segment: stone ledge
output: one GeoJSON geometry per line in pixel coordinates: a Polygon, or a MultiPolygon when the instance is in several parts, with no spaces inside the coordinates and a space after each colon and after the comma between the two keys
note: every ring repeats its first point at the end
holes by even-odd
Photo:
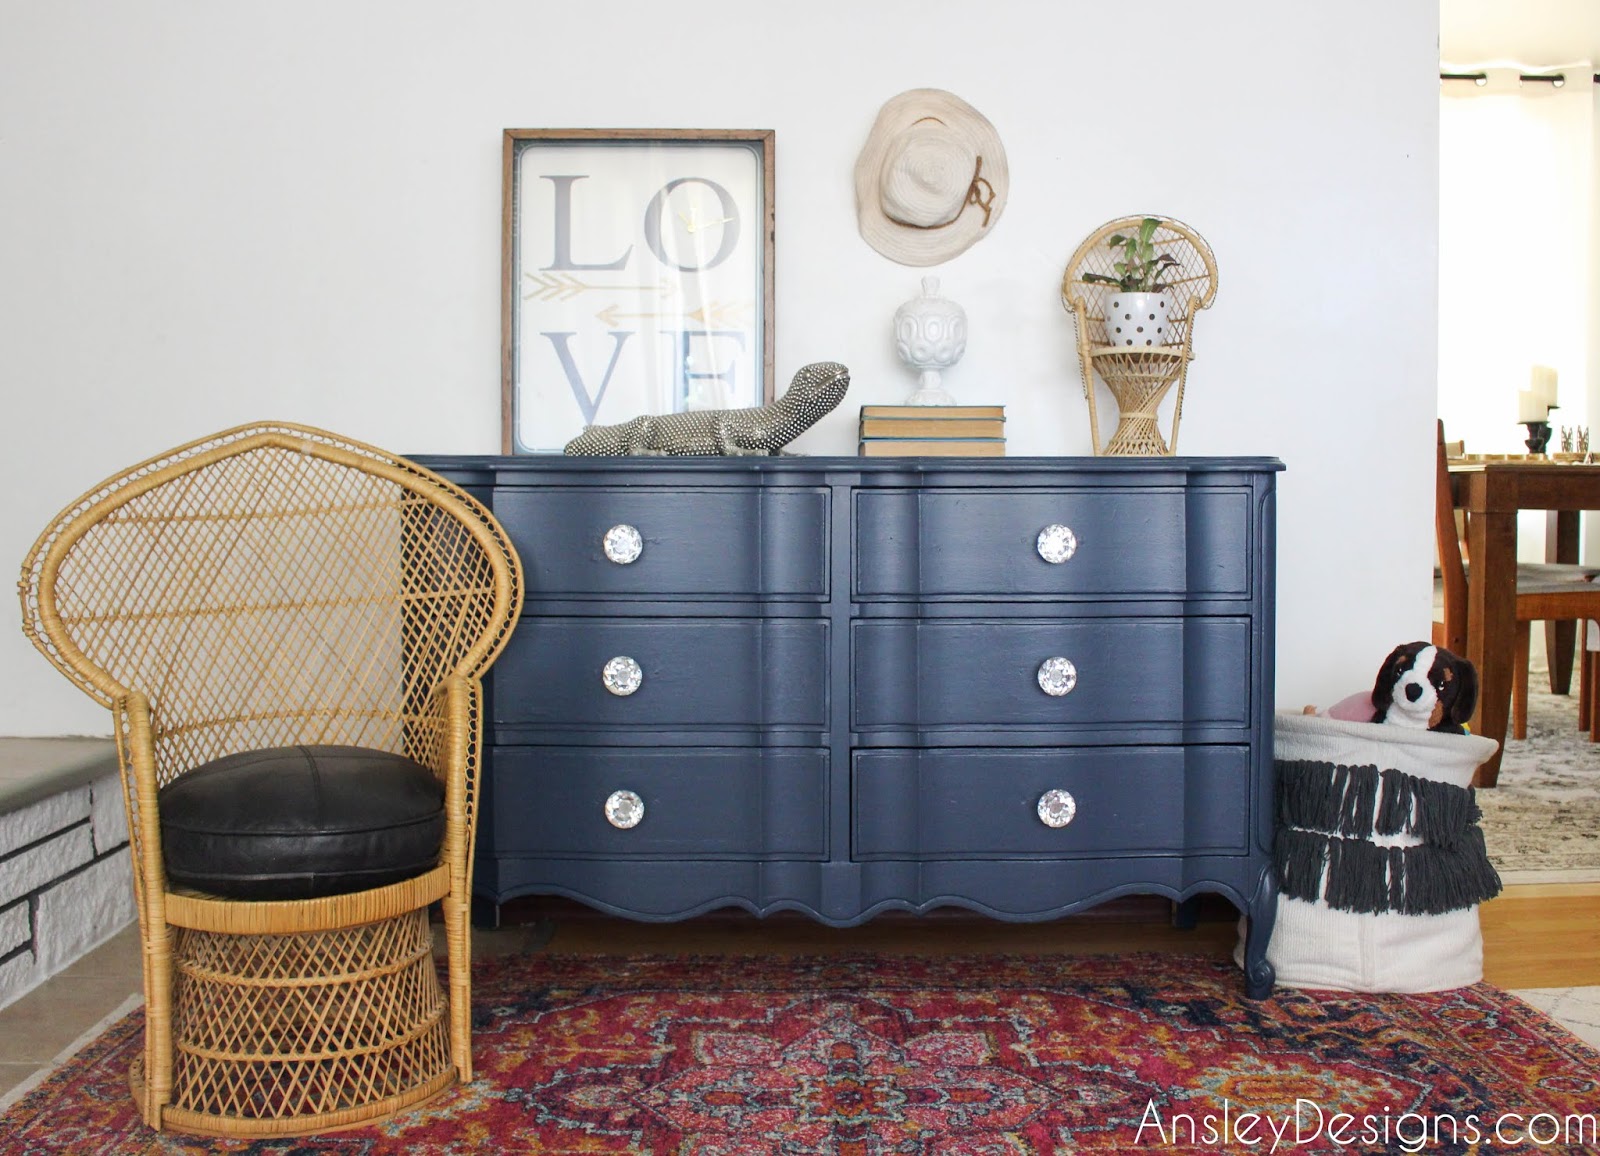
{"type": "Polygon", "coordinates": [[[30,950],[0,962],[0,1008],[5,1007],[43,981],[44,977],[37,974],[36,959],[30,950]]]}
{"type": "Polygon", "coordinates": [[[114,744],[108,739],[0,739],[0,1008],[10,1003],[121,930],[135,915],[125,812],[114,744]]]}
{"type": "Polygon", "coordinates": [[[0,861],[0,903],[7,904],[31,895],[92,862],[95,856],[91,830],[87,823],[81,823],[0,861]]]}
{"type": "Polygon", "coordinates": [[[133,920],[136,915],[132,885],[130,851],[126,847],[53,884],[38,894],[35,922],[35,951],[39,967],[48,975],[60,971],[133,920]]]}
{"type": "Polygon", "coordinates": [[[0,862],[4,862],[27,847],[91,818],[91,789],[83,785],[37,800],[11,812],[0,812],[0,862]]]}
{"type": "Polygon", "coordinates": [[[111,738],[32,738],[0,737],[0,816],[18,810],[54,795],[85,786],[106,775],[118,773],[115,745],[111,738]]]}
{"type": "Polygon", "coordinates": [[[130,842],[126,809],[120,771],[113,769],[112,773],[96,779],[90,784],[91,826],[97,855],[130,842]]]}
{"type": "MultiPolygon", "coordinates": [[[[15,921],[12,912],[20,909],[30,937],[0,956],[0,1009],[6,1006],[67,967],[132,922],[136,915],[132,888],[130,852],[127,845],[37,889],[13,907],[6,908],[0,922],[8,925],[15,921]]],[[[87,824],[75,830],[88,834],[87,824]]]]}
{"type": "Polygon", "coordinates": [[[19,947],[32,943],[32,928],[30,914],[30,905],[26,900],[22,900],[0,911],[0,958],[3,958],[19,947]]]}

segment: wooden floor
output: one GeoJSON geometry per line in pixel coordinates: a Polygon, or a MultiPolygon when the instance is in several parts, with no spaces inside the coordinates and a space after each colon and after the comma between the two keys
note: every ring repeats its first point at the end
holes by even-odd
{"type": "MultiPolygon", "coordinates": [[[[857,928],[831,929],[800,915],[779,915],[762,920],[740,913],[720,913],[678,923],[645,924],[600,916],[578,905],[546,900],[506,907],[507,925],[520,924],[550,951],[584,954],[670,953],[675,954],[796,954],[862,952],[949,954],[992,952],[1098,954],[1142,951],[1231,955],[1237,939],[1237,916],[1230,904],[1209,898],[1193,931],[1171,927],[1171,904],[1152,896],[1111,903],[1079,916],[1045,923],[1006,923],[950,909],[919,917],[887,914],[857,928]]],[[[1600,985],[1600,884],[1514,885],[1480,909],[1485,941],[1485,980],[1503,988],[1559,988],[1600,985]]],[[[510,925],[504,935],[483,937],[517,950],[525,941],[510,925]]]]}
{"type": "Polygon", "coordinates": [[[1485,944],[1485,980],[1504,989],[1570,987],[1600,985],[1600,883],[1579,884],[1513,885],[1479,909],[1485,944]]]}

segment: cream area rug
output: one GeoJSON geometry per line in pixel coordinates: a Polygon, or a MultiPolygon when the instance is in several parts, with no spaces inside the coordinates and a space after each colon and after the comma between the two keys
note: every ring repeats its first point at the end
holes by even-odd
{"type": "Polygon", "coordinates": [[[1587,882],[1600,880],[1600,743],[1593,743],[1577,727],[1577,672],[1573,674],[1571,696],[1553,696],[1538,647],[1530,671],[1528,737],[1522,741],[1508,738],[1497,786],[1476,791],[1490,860],[1506,883],[1587,882]]]}

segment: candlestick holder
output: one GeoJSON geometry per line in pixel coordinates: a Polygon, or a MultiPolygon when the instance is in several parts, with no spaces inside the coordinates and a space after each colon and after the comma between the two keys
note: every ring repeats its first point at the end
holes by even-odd
{"type": "Polygon", "coordinates": [[[1530,434],[1524,443],[1532,454],[1544,454],[1551,435],[1551,427],[1548,421],[1528,421],[1522,423],[1530,434]]]}

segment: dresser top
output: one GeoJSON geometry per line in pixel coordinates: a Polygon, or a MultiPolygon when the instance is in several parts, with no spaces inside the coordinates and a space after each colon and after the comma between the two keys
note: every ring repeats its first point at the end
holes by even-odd
{"type": "Polygon", "coordinates": [[[854,456],[628,456],[572,457],[557,454],[487,455],[410,454],[409,458],[422,466],[459,476],[463,472],[484,471],[511,480],[519,473],[546,473],[554,471],[580,476],[625,472],[636,477],[656,471],[718,476],[760,475],[851,474],[881,477],[887,475],[1005,478],[1024,483],[1026,475],[1101,475],[1149,483],[1162,476],[1277,472],[1285,468],[1279,459],[1267,457],[1078,457],[1060,456],[980,458],[932,457],[871,458],[854,456]]]}

